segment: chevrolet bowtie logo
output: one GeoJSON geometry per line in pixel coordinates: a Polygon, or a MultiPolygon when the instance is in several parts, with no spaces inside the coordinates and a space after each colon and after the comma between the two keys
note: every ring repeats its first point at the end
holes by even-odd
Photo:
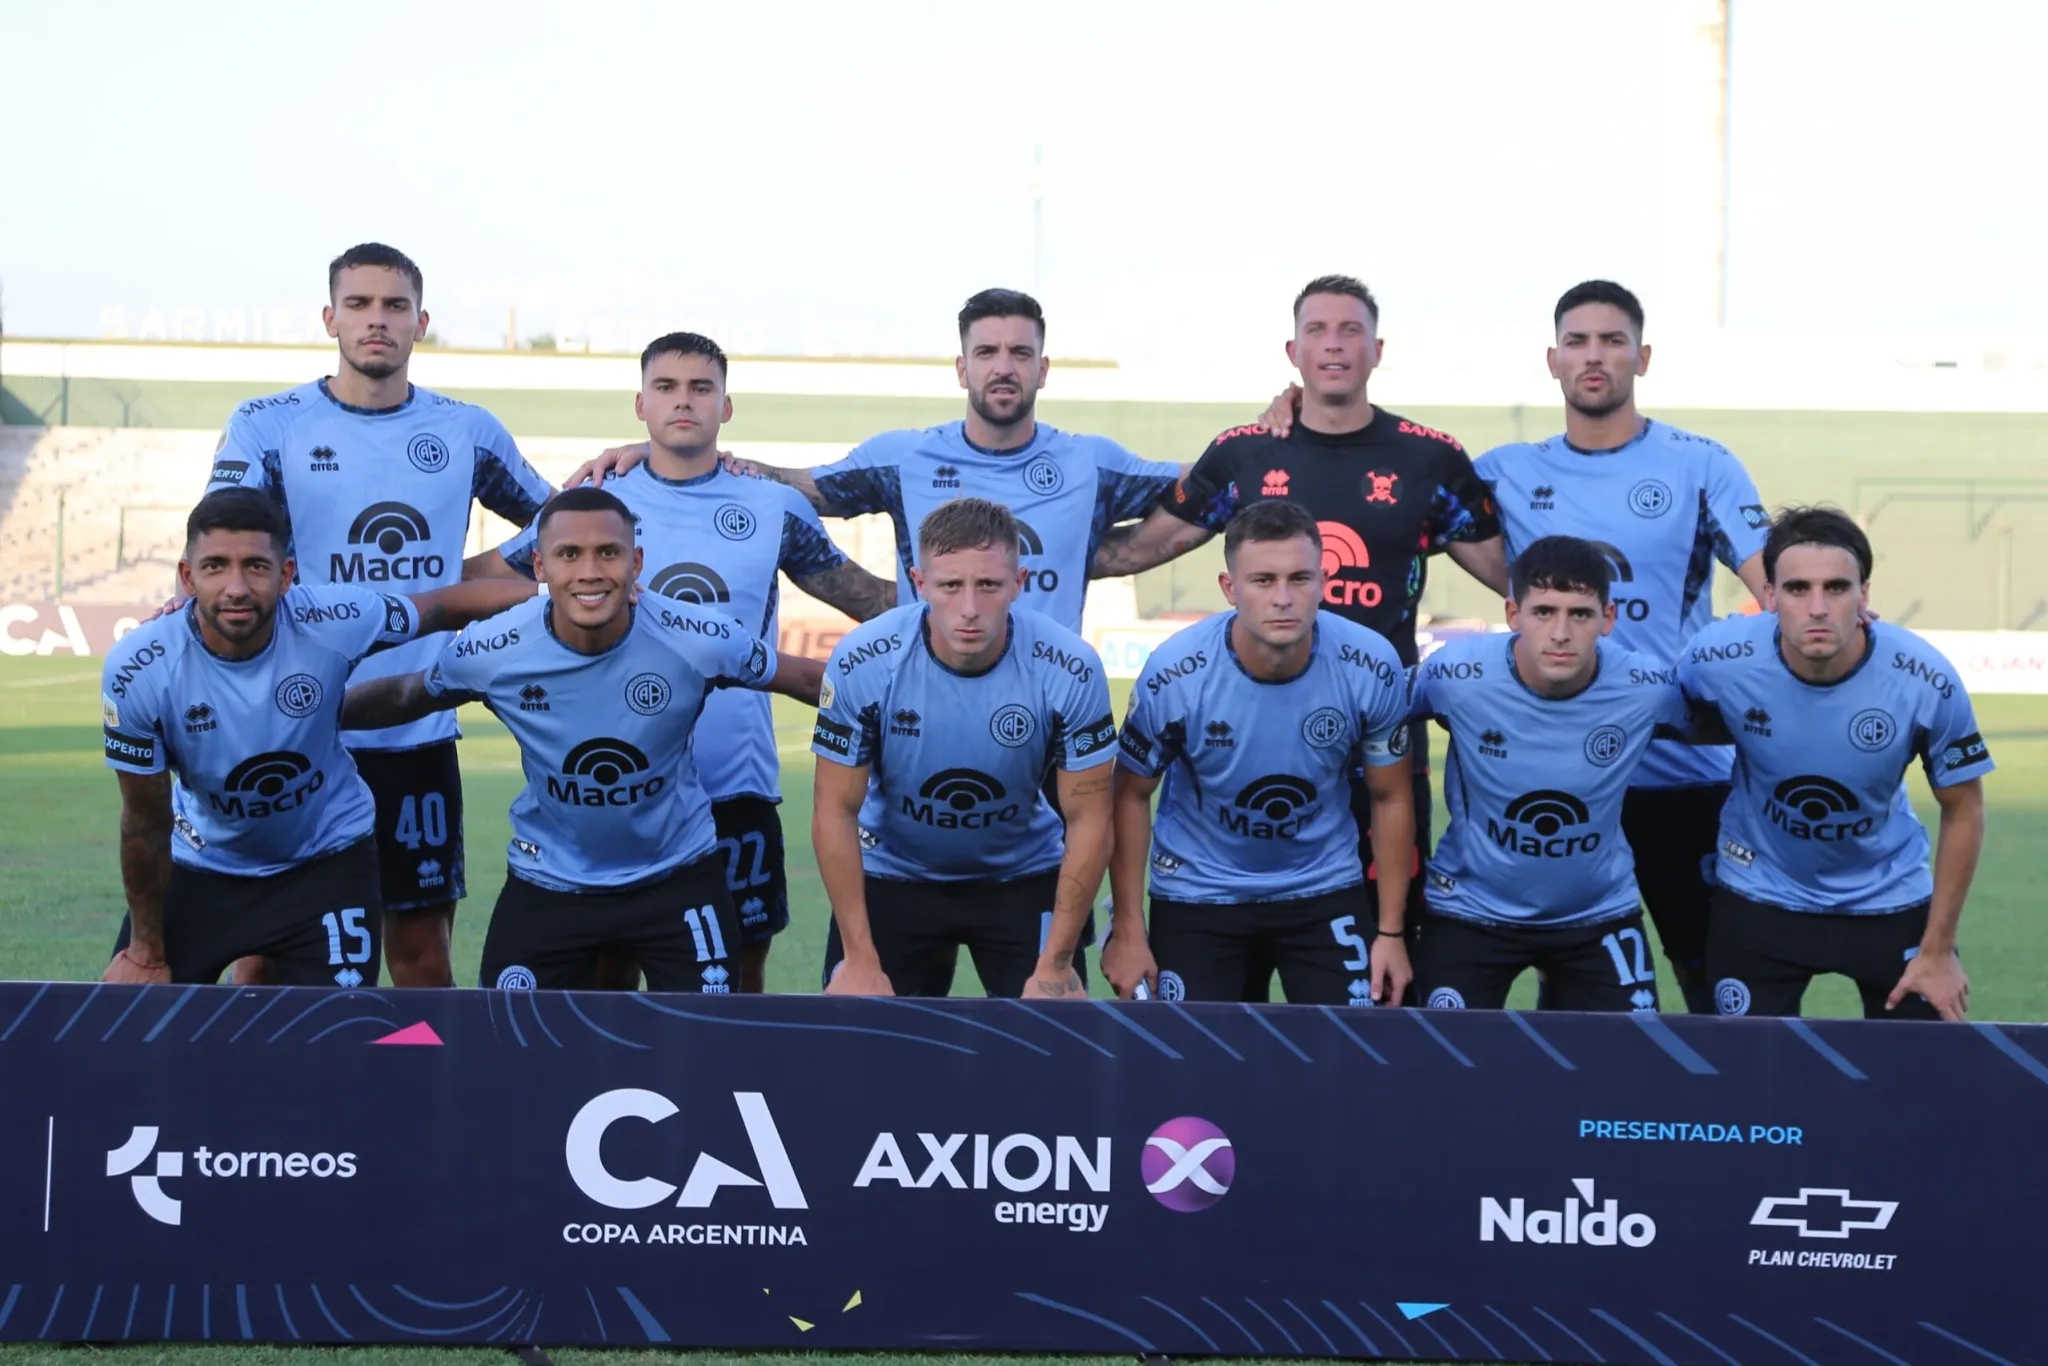
{"type": "Polygon", "coordinates": [[[1820,1188],[1802,1188],[1796,1197],[1767,1197],[1761,1200],[1751,1220],[1751,1225],[1793,1228],[1804,1238],[1846,1239],[1855,1230],[1882,1230],[1888,1227],[1898,1207],[1898,1202],[1854,1199],[1846,1189],[1820,1188]]]}

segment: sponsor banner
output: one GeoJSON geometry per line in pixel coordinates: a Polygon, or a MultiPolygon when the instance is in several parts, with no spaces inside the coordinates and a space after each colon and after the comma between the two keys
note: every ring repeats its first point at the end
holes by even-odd
{"type": "Polygon", "coordinates": [[[2048,631],[1953,631],[1931,630],[1919,633],[1957,668],[1963,687],[1972,694],[2048,694],[2048,631]]]}
{"type": "Polygon", "coordinates": [[[2030,1290],[2048,1199],[2014,1142],[2048,1128],[2048,1028],[1189,1005],[279,989],[0,985],[0,1340],[523,1343],[771,1349],[1015,1351],[1669,1362],[1777,1360],[2041,1361],[2048,1311],[2030,1290]]]}

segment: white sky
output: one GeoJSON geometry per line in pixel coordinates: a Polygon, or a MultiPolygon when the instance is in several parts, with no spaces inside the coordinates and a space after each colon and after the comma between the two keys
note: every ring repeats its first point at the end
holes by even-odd
{"type": "MultiPolygon", "coordinates": [[[[0,264],[9,334],[99,336],[105,310],[287,309],[296,321],[323,301],[325,260],[360,238],[390,240],[422,262],[435,326],[448,343],[497,345],[514,304],[521,332],[595,332],[629,347],[675,326],[711,331],[735,350],[946,353],[959,300],[988,283],[1032,287],[1032,154],[1045,149],[1042,294],[1056,354],[1168,359],[1213,329],[1286,328],[1286,302],[1308,276],[1335,268],[1367,277],[1395,326],[1542,321],[1561,288],[1590,274],[1633,282],[1651,308],[1710,273],[1666,267],[1675,232],[1661,186],[1708,118],[1667,62],[1667,0],[1400,0],[1234,3],[841,4],[610,0],[392,6],[0,0],[0,264]]],[[[1732,324],[2035,329],[2048,303],[2048,102],[2041,97],[2048,5],[2018,0],[1735,0],[1729,320],[1732,324]]]]}

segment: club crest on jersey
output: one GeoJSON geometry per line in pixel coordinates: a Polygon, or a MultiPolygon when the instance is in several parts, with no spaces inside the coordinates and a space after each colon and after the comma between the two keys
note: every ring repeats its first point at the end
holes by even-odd
{"type": "Polygon", "coordinates": [[[1631,511],[1644,518],[1661,517],[1671,509],[1676,500],[1670,486],[1659,480],[1650,478],[1641,480],[1631,487],[1627,500],[1631,511]]]}
{"type": "Polygon", "coordinates": [[[1600,767],[1605,767],[1614,763],[1622,756],[1627,744],[1627,734],[1620,726],[1602,725],[1588,735],[1583,747],[1584,756],[1588,762],[1600,767]]]}
{"type": "Polygon", "coordinates": [[[407,447],[408,460],[423,473],[437,473],[446,468],[449,462],[449,451],[445,444],[435,435],[422,433],[412,438],[407,447]]]}
{"type": "Polygon", "coordinates": [[[1024,469],[1023,478],[1028,489],[1041,496],[1048,496],[1058,492],[1064,485],[1064,475],[1057,462],[1045,455],[1040,455],[1032,460],[1024,469]]]}
{"type": "Polygon", "coordinates": [[[1366,503],[1396,505],[1399,501],[1398,488],[1399,474],[1376,471],[1367,472],[1360,485],[1366,503]]]}
{"type": "Polygon", "coordinates": [[[1889,713],[1881,709],[1871,708],[1859,712],[1852,718],[1849,728],[1849,739],[1859,750],[1872,753],[1880,752],[1888,746],[1897,731],[1896,723],[1889,713]]]}
{"type": "Polygon", "coordinates": [[[321,705],[323,691],[317,679],[310,674],[298,673],[285,678],[277,687],[274,694],[275,703],[281,712],[294,719],[304,719],[314,714],[321,705]]]}
{"type": "Polygon", "coordinates": [[[1346,730],[1343,714],[1334,707],[1322,707],[1311,712],[1303,720],[1301,732],[1304,741],[1314,748],[1329,748],[1344,739],[1346,730]]]}
{"type": "Polygon", "coordinates": [[[1036,730],[1036,719],[1027,707],[1012,703],[1001,707],[993,716],[990,723],[990,734],[998,743],[1011,748],[1021,747],[1030,741],[1036,730]]]}
{"type": "Polygon", "coordinates": [[[731,541],[742,541],[752,537],[756,527],[756,519],[750,511],[738,503],[728,503],[720,506],[713,515],[713,528],[724,538],[731,541]]]}
{"type": "Polygon", "coordinates": [[[649,672],[634,676],[625,686],[624,695],[628,706],[639,715],[652,717],[668,708],[672,694],[671,685],[661,675],[649,672]]]}

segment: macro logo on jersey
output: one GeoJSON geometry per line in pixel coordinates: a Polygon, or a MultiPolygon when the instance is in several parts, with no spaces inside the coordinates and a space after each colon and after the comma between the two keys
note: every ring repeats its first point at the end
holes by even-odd
{"type": "Polygon", "coordinates": [[[1897,732],[1897,725],[1892,716],[1882,709],[1870,708],[1858,712],[1850,721],[1849,738],[1858,750],[1873,753],[1880,752],[1888,746],[1897,732]]]}
{"type": "Polygon", "coordinates": [[[306,801],[324,788],[324,772],[313,768],[307,756],[296,752],[275,751],[258,754],[237,764],[226,776],[223,793],[207,793],[209,804],[218,815],[237,819],[257,819],[301,809],[306,801]]]}
{"type": "Polygon", "coordinates": [[[446,571],[446,559],[438,554],[406,553],[412,548],[431,539],[428,520],[412,506],[389,500],[369,506],[352,522],[346,538],[349,545],[363,548],[346,553],[336,552],[330,556],[330,580],[339,583],[432,580],[441,577],[446,571]]]}
{"type": "Polygon", "coordinates": [[[1355,577],[1355,572],[1370,569],[1370,555],[1362,538],[1350,527],[1337,522],[1317,522],[1322,541],[1323,601],[1329,605],[1375,607],[1382,601],[1381,585],[1355,577]]]}
{"type": "MultiPolygon", "coordinates": [[[[1024,567],[1024,592],[1036,591],[1049,592],[1058,589],[1060,578],[1056,570],[1049,568],[1035,568],[1028,563],[1024,567]]],[[[1045,555],[1042,537],[1031,525],[1018,518],[1017,523],[1019,529],[1020,557],[1027,560],[1045,555]]]]}
{"type": "Polygon", "coordinates": [[[1622,727],[1611,725],[1602,725],[1588,735],[1583,747],[1584,758],[1597,767],[1609,766],[1622,756],[1627,744],[1627,733],[1622,727]]]}
{"type": "Polygon", "coordinates": [[[1370,504],[1382,503],[1395,506],[1399,501],[1398,490],[1399,474],[1376,471],[1371,471],[1365,475],[1361,485],[1364,501],[1370,504]]]}
{"type": "Polygon", "coordinates": [[[296,719],[304,719],[314,714],[321,705],[323,693],[320,683],[314,676],[304,673],[296,673],[284,679],[275,689],[274,700],[279,710],[287,716],[296,719]]]}
{"type": "MultiPolygon", "coordinates": [[[[1608,560],[1611,574],[1611,587],[1632,583],[1634,579],[1632,564],[1626,554],[1613,544],[1596,540],[1587,541],[1608,560]]],[[[1649,614],[1649,602],[1645,599],[1624,596],[1617,592],[1611,592],[1610,597],[1618,617],[1633,621],[1644,621],[1649,614]]]]}
{"type": "Polygon", "coordinates": [[[916,797],[905,794],[901,799],[902,814],[919,823],[941,829],[980,829],[1014,820],[1021,812],[1021,803],[1006,800],[1008,794],[1002,782],[990,775],[971,768],[950,768],[934,774],[922,784],[916,797]]]}
{"type": "Polygon", "coordinates": [[[1029,709],[1019,704],[1012,703],[1001,707],[992,718],[990,724],[991,736],[1005,747],[1014,748],[1021,747],[1030,741],[1036,730],[1036,719],[1029,709]]]}
{"type": "Polygon", "coordinates": [[[1289,496],[1290,472],[1284,469],[1274,469],[1264,472],[1261,492],[1262,496],[1270,498],[1285,498],[1289,496]]]}
{"type": "Polygon", "coordinates": [[[1304,718],[1301,730],[1302,739],[1313,748],[1329,748],[1344,740],[1347,730],[1343,713],[1333,707],[1323,707],[1317,709],[1304,718]]]}
{"type": "Polygon", "coordinates": [[[712,519],[714,527],[721,536],[732,541],[746,540],[754,534],[756,522],[753,514],[741,504],[728,503],[720,506],[715,512],[712,519]]]}
{"type": "Polygon", "coordinates": [[[1874,814],[1860,814],[1860,803],[1851,789],[1834,779],[1819,775],[1798,775],[1780,782],[1763,804],[1764,814],[1773,826],[1795,839],[1836,842],[1869,834],[1877,822],[1874,814]]]}
{"type": "Polygon", "coordinates": [[[1632,512],[1644,518],[1661,517],[1673,507],[1675,498],[1669,485],[1658,479],[1650,478],[1639,481],[1631,487],[1628,496],[1628,504],[1632,512]]]}
{"type": "Polygon", "coordinates": [[[1041,496],[1049,496],[1060,491],[1064,484],[1064,475],[1058,463],[1048,456],[1040,455],[1032,460],[1023,470],[1023,479],[1028,489],[1041,496]]]}
{"type": "Polygon", "coordinates": [[[449,462],[449,451],[445,444],[435,435],[422,433],[413,438],[408,445],[407,452],[408,458],[414,467],[425,473],[437,473],[446,468],[449,462]]]}
{"type": "Polygon", "coordinates": [[[1239,791],[1231,805],[1217,807],[1220,825],[1233,833],[1256,839],[1295,839],[1317,813],[1317,790],[1313,784],[1297,776],[1282,773],[1263,776],[1254,780],[1239,791]]]}
{"type": "Polygon", "coordinates": [[[652,590],[664,596],[701,605],[730,603],[731,597],[728,586],[721,576],[709,566],[692,562],[684,562],[670,565],[658,571],[648,585],[652,590]]]}
{"type": "Polygon", "coordinates": [[[626,741],[600,736],[583,742],[571,749],[562,763],[562,778],[547,774],[547,793],[556,800],[574,806],[630,806],[659,795],[666,789],[666,779],[660,775],[641,777],[649,767],[645,753],[626,741]]]}
{"type": "Polygon", "coordinates": [[[1501,823],[1488,816],[1488,834],[1499,847],[1527,857],[1564,857],[1595,852],[1602,843],[1599,831],[1578,831],[1590,821],[1590,810],[1583,801],[1571,793],[1552,789],[1540,789],[1520,795],[1506,804],[1501,823]]]}

